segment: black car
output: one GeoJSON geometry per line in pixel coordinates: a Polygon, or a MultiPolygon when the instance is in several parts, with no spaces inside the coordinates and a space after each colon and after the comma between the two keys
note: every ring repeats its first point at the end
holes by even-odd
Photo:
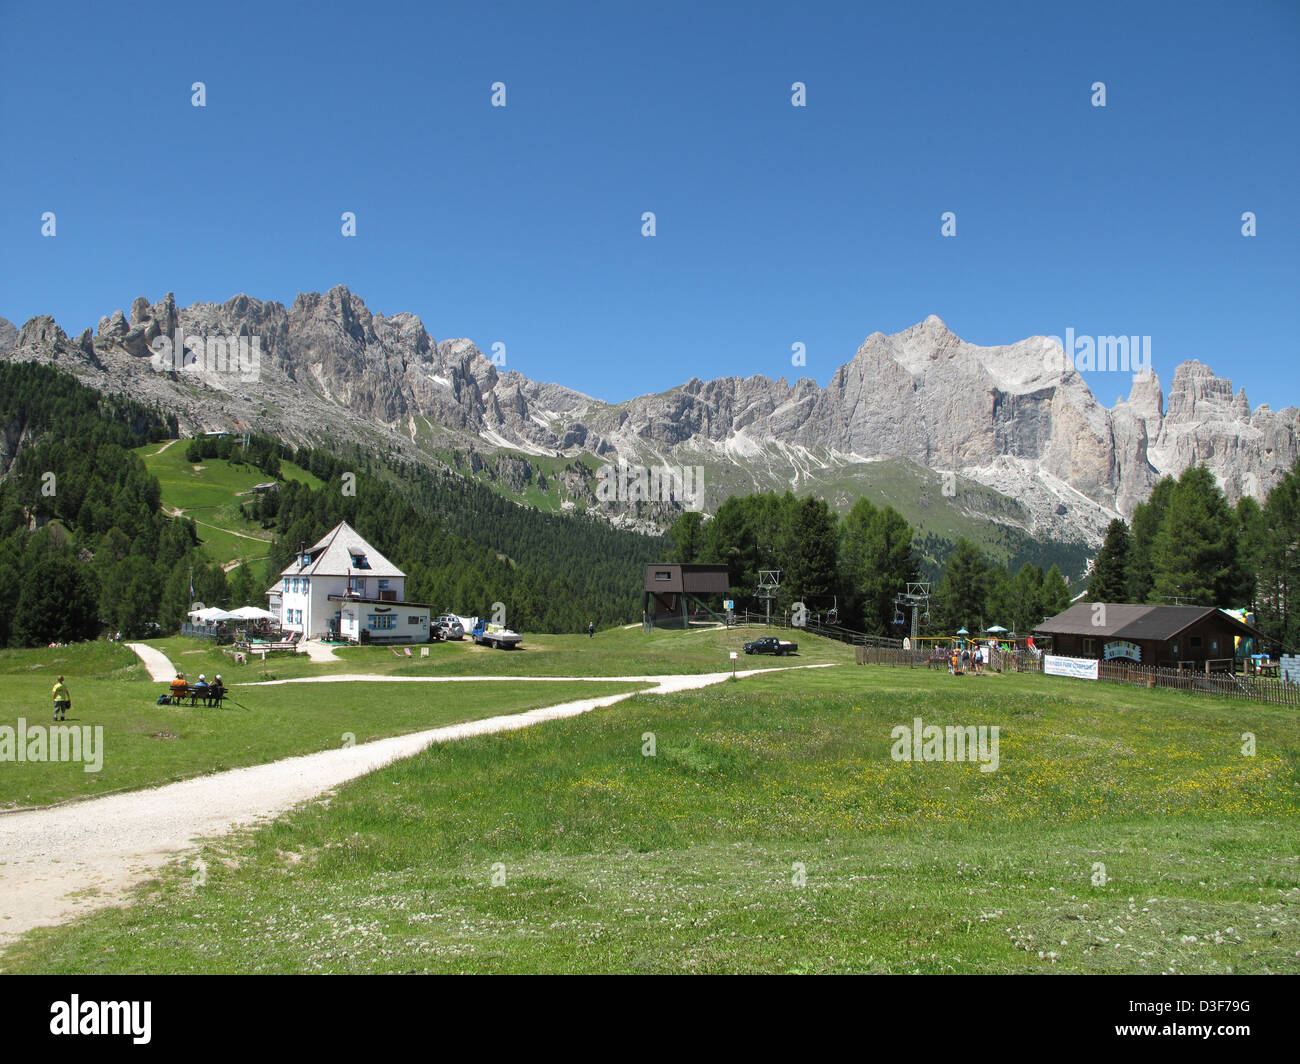
{"type": "Polygon", "coordinates": [[[798,648],[796,643],[783,641],[773,637],[764,637],[745,644],[743,648],[746,654],[762,653],[768,653],[780,656],[797,652],[798,648]]]}

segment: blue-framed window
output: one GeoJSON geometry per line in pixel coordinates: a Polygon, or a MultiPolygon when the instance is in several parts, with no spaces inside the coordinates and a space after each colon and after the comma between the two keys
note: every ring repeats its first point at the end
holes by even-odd
{"type": "Polygon", "coordinates": [[[396,628],[396,617],[392,614],[373,614],[368,616],[368,627],[373,630],[390,630],[396,628]]]}
{"type": "Polygon", "coordinates": [[[377,585],[379,590],[385,590],[389,589],[389,579],[378,579],[377,585]]]}

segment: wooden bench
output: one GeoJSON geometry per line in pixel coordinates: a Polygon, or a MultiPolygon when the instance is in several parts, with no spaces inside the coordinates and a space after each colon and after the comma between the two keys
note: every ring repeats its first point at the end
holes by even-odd
{"type": "Polygon", "coordinates": [[[201,703],[206,706],[219,706],[230,694],[229,688],[223,686],[220,696],[213,694],[210,687],[198,692],[193,685],[188,686],[184,693],[177,693],[169,684],[164,693],[172,700],[171,705],[187,704],[194,707],[201,703]],[[188,699],[187,703],[181,700],[188,699]]]}

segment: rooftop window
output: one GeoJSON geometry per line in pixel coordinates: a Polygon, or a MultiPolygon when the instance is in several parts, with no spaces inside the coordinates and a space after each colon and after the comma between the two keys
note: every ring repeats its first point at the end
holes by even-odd
{"type": "Polygon", "coordinates": [[[365,554],[354,551],[350,552],[351,564],[353,568],[365,570],[371,568],[369,563],[365,554]]]}

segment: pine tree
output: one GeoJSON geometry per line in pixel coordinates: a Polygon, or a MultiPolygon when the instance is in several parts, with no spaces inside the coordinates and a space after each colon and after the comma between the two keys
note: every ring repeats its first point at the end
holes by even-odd
{"type": "Polygon", "coordinates": [[[961,537],[945,564],[937,592],[940,626],[948,632],[955,632],[964,627],[972,634],[983,631],[986,606],[988,560],[972,541],[961,537]]]}
{"type": "Polygon", "coordinates": [[[1058,566],[1054,564],[1048,571],[1044,578],[1041,593],[1041,605],[1044,616],[1049,618],[1058,614],[1069,608],[1072,598],[1069,586],[1058,566]]]}
{"type": "Polygon", "coordinates": [[[1129,589],[1127,601],[1141,604],[1149,602],[1154,582],[1154,570],[1152,556],[1155,541],[1162,525],[1175,484],[1174,478],[1166,477],[1157,483],[1147,501],[1137,506],[1132,519],[1129,559],[1129,589]]]}
{"type": "Polygon", "coordinates": [[[680,515],[669,531],[668,538],[672,545],[674,559],[683,563],[696,562],[704,545],[702,527],[703,519],[701,512],[687,511],[680,515]]]}
{"type": "Polygon", "coordinates": [[[1238,534],[1238,568],[1241,576],[1240,601],[1248,608],[1253,608],[1257,600],[1257,582],[1268,532],[1263,510],[1258,501],[1250,496],[1243,496],[1238,502],[1235,509],[1238,534]]]}
{"type": "Polygon", "coordinates": [[[257,587],[252,570],[246,561],[235,568],[229,579],[229,593],[230,609],[236,609],[249,605],[264,606],[263,602],[259,601],[262,597],[261,593],[264,589],[257,587]]]}
{"type": "Polygon", "coordinates": [[[1185,470],[1170,495],[1168,508],[1152,549],[1153,586],[1151,597],[1159,602],[1231,607],[1239,593],[1241,581],[1239,565],[1236,520],[1209,469],[1199,466],[1185,470]]]}
{"type": "Polygon", "coordinates": [[[1086,597],[1088,601],[1118,603],[1127,601],[1129,590],[1129,556],[1130,546],[1128,529],[1123,520],[1115,519],[1109,524],[1105,540],[1095,561],[1086,597]]]}
{"type": "Polygon", "coordinates": [[[1280,641],[1285,652],[1300,653],[1300,460],[1269,493],[1263,508],[1264,535],[1259,557],[1257,596],[1257,620],[1262,631],[1271,638],[1280,641]]]}
{"type": "Polygon", "coordinates": [[[838,518],[825,501],[814,497],[808,497],[799,501],[795,507],[787,538],[787,564],[783,585],[796,600],[803,601],[811,612],[831,607],[833,596],[838,595],[838,518]]]}
{"type": "Polygon", "coordinates": [[[40,559],[26,571],[22,578],[14,616],[11,640],[15,645],[31,647],[56,642],[69,642],[94,638],[99,632],[97,589],[93,586],[88,569],[78,566],[74,558],[52,555],[40,559]]]}
{"type": "Polygon", "coordinates": [[[907,583],[917,578],[917,565],[913,544],[914,530],[892,507],[887,506],[872,513],[868,523],[860,572],[860,584],[863,600],[866,630],[877,634],[889,632],[893,616],[895,597],[906,590],[907,583]]]}
{"type": "Polygon", "coordinates": [[[1045,577],[1043,569],[1025,562],[1011,582],[1012,605],[1011,610],[1012,623],[1010,626],[1013,632],[1022,637],[1030,634],[1038,624],[1042,622],[1047,615],[1043,607],[1043,588],[1045,577]]]}

